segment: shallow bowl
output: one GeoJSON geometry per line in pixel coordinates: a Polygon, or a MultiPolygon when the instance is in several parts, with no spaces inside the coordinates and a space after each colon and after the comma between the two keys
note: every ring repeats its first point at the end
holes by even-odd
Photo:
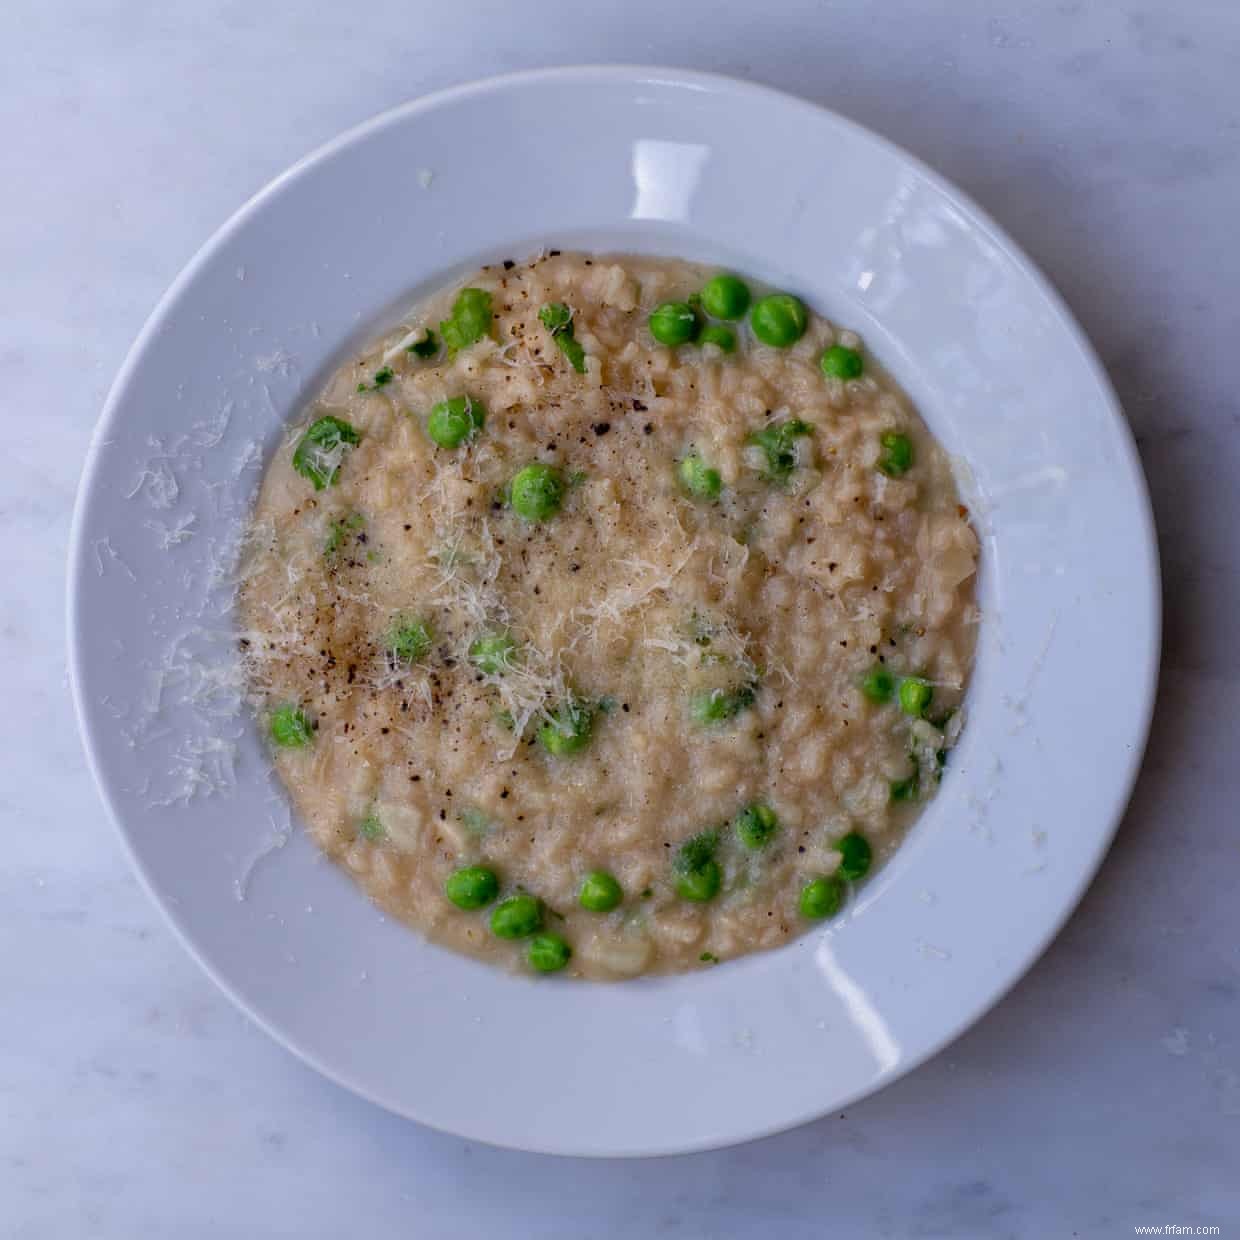
{"type": "Polygon", "coordinates": [[[915,1067],[972,1024],[1024,973],[1069,915],[1106,851],[1134,782],[1153,706],[1159,631],[1157,556],[1148,497],[1131,436],[1096,357],[1061,300],[1014,244],[973,203],[909,155],[840,116],[774,91],[717,77],[651,68],[586,68],[519,74],[429,96],[365,123],[296,165],[245,206],[199,253],[156,308],[115,382],[89,455],[77,507],[70,567],[71,672],[86,748],[104,798],[151,893],[208,973],[273,1036],[338,1083],[415,1120],[477,1140],[532,1150],[595,1155],[657,1154],[719,1146],[792,1126],[848,1104],[915,1067]],[[239,529],[282,426],[344,356],[420,295],[479,264],[546,247],[663,253],[728,265],[800,294],[823,315],[861,332],[964,468],[983,547],[980,595],[984,616],[966,730],[940,791],[899,851],[838,920],[783,947],[695,974],[605,985],[512,976],[437,948],[378,913],[297,828],[239,700],[227,575],[239,529]]]}

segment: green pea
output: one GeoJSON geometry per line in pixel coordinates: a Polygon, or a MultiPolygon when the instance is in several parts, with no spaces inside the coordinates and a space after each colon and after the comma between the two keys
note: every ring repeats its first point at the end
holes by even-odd
{"type": "Polygon", "coordinates": [[[895,432],[886,432],[880,435],[880,456],[876,467],[887,476],[896,477],[903,475],[912,466],[914,458],[913,444],[907,435],[895,432]]]}
{"type": "Polygon", "coordinates": [[[299,748],[307,746],[313,739],[313,731],[311,723],[305,712],[299,707],[291,704],[281,706],[274,711],[270,720],[270,735],[277,745],[284,748],[299,748]]]}
{"type": "Polygon", "coordinates": [[[493,870],[482,866],[470,866],[455,870],[445,882],[445,893],[450,903],[463,910],[474,910],[486,907],[496,899],[499,891],[499,879],[493,870]]]}
{"type": "Polygon", "coordinates": [[[919,776],[915,773],[906,779],[890,782],[890,793],[891,801],[898,803],[913,801],[917,798],[919,787],[919,776]]]}
{"type": "Polygon", "coordinates": [[[892,673],[884,666],[880,664],[874,666],[864,677],[860,685],[862,693],[868,700],[877,704],[884,704],[891,700],[895,692],[895,679],[892,673]]]}
{"type": "Polygon", "coordinates": [[[667,346],[678,346],[694,340],[698,333],[699,327],[698,317],[693,308],[684,301],[670,301],[661,304],[651,314],[648,321],[649,330],[656,341],[667,346]]]}
{"type": "Polygon", "coordinates": [[[688,452],[677,464],[677,474],[681,486],[686,493],[695,498],[706,499],[714,499],[719,496],[722,485],[721,475],[718,470],[708,466],[695,449],[688,452]]]}
{"type": "Polygon", "coordinates": [[[841,861],[837,871],[838,876],[848,881],[856,881],[864,877],[869,871],[872,861],[872,849],[867,839],[858,832],[854,831],[848,833],[837,842],[836,847],[841,855],[841,861]]]}
{"type": "Polygon", "coordinates": [[[739,839],[744,846],[751,850],[758,850],[765,846],[777,831],[778,820],[773,810],[765,804],[753,803],[745,808],[735,819],[733,825],[739,839]]]}
{"type": "Polygon", "coordinates": [[[360,435],[350,423],[334,416],[329,415],[313,422],[298,443],[292,459],[293,469],[311,481],[316,492],[334,484],[346,451],[360,441],[360,435]]]}
{"type": "Polygon", "coordinates": [[[787,479],[797,465],[796,441],[811,434],[812,428],[799,419],[789,419],[772,423],[747,437],[750,444],[761,449],[766,459],[765,477],[771,482],[781,482],[787,479]]]}
{"type": "Polygon", "coordinates": [[[804,334],[808,325],[808,314],[805,306],[798,298],[786,293],[777,293],[766,296],[755,303],[750,314],[751,328],[759,341],[773,347],[786,348],[796,343],[804,334]]]}
{"type": "Polygon", "coordinates": [[[675,890],[681,898],[694,902],[708,902],[717,895],[722,883],[722,872],[714,857],[719,841],[718,832],[708,831],[697,834],[683,843],[678,850],[672,866],[676,875],[675,890]]]}
{"type": "Polygon", "coordinates": [[[799,906],[801,915],[809,919],[818,920],[834,915],[841,907],[844,895],[844,887],[840,879],[834,876],[828,876],[815,879],[806,884],[800,893],[799,906]]]}
{"type": "Polygon", "coordinates": [[[619,882],[608,872],[599,870],[589,873],[582,882],[579,894],[579,904],[587,911],[602,913],[609,912],[620,904],[623,898],[623,891],[619,882]]]}
{"type": "Polygon", "coordinates": [[[424,621],[416,619],[398,619],[394,624],[387,639],[387,648],[394,658],[403,663],[414,663],[423,657],[429,650],[433,641],[431,629],[424,621]]]}
{"type": "Polygon", "coordinates": [[[527,937],[540,930],[543,922],[543,907],[541,901],[528,894],[522,893],[507,898],[496,907],[491,915],[490,926],[492,933],[503,939],[518,939],[527,937]]]}
{"type": "Polygon", "coordinates": [[[430,411],[427,423],[427,433],[434,443],[443,448],[452,449],[473,438],[483,427],[485,420],[485,410],[482,403],[468,396],[460,396],[436,403],[430,411]]]}
{"type": "Polygon", "coordinates": [[[552,466],[540,463],[535,463],[526,466],[515,475],[510,484],[510,501],[513,509],[523,518],[530,521],[544,521],[559,511],[563,503],[564,485],[560,471],[552,466]]]}
{"type": "Polygon", "coordinates": [[[843,380],[851,380],[857,378],[863,373],[864,365],[862,356],[859,351],[840,345],[832,345],[823,354],[820,360],[820,367],[824,376],[837,378],[843,380]]]}
{"type": "Polygon", "coordinates": [[[498,632],[484,635],[473,642],[468,649],[469,659],[486,675],[502,675],[513,666],[513,658],[516,648],[516,643],[507,633],[498,632]]]}
{"type": "Polygon", "coordinates": [[[450,352],[454,353],[475,343],[486,335],[490,328],[492,318],[491,293],[475,288],[466,288],[456,297],[450,318],[440,323],[440,333],[450,352]]]}
{"type": "Polygon", "coordinates": [[[697,341],[699,345],[713,344],[725,353],[731,353],[735,351],[737,343],[735,332],[730,328],[715,324],[711,324],[702,328],[697,341]]]}
{"type": "Polygon", "coordinates": [[[902,680],[899,690],[899,698],[901,709],[907,714],[915,718],[921,718],[929,706],[933,696],[933,689],[929,682],[919,677],[908,677],[902,680]]]}
{"type": "Polygon", "coordinates": [[[719,841],[718,831],[703,831],[687,839],[677,850],[674,865],[678,872],[688,872],[699,868],[714,857],[719,841]]]}
{"type": "Polygon", "coordinates": [[[722,881],[722,874],[718,863],[712,859],[703,864],[700,868],[678,875],[675,886],[676,893],[683,899],[697,903],[705,903],[711,901],[719,892],[722,881]]]}
{"type": "Polygon", "coordinates": [[[574,699],[569,699],[556,708],[552,715],[552,721],[544,724],[538,730],[538,739],[546,751],[554,756],[564,756],[578,753],[590,743],[593,725],[593,710],[585,704],[574,699]]]}
{"type": "Polygon", "coordinates": [[[572,955],[572,950],[566,940],[554,933],[542,933],[531,939],[527,949],[527,961],[535,971],[546,973],[558,971],[567,965],[572,955]]]}
{"type": "Polygon", "coordinates": [[[735,716],[752,704],[755,698],[754,689],[748,685],[734,690],[727,690],[719,688],[698,691],[690,698],[690,715],[694,722],[705,726],[725,721],[735,716]]]}
{"type": "Polygon", "coordinates": [[[721,274],[708,281],[701,291],[700,298],[703,309],[713,317],[726,320],[738,320],[742,318],[749,307],[751,298],[748,286],[737,276],[730,274],[721,274]]]}

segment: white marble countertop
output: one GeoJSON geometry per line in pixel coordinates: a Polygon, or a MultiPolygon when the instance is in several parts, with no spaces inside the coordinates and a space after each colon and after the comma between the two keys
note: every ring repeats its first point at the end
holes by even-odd
{"type": "Polygon", "coordinates": [[[1226,0],[969,4],[953,0],[773,0],[765,5],[632,0],[560,5],[372,0],[368,6],[220,0],[154,5],[88,0],[7,0],[0,12],[0,115],[6,118],[0,215],[0,377],[9,466],[0,473],[0,652],[7,709],[0,713],[0,816],[7,856],[0,877],[0,1232],[3,1237],[538,1237],[542,1240],[750,1236],[1121,1237],[1138,1225],[1214,1225],[1240,1235],[1240,639],[1240,409],[1235,372],[1240,326],[1235,237],[1240,209],[1240,8],[1226,0]],[[428,89],[521,66],[590,61],[665,62],[750,76],[821,100],[909,147],[977,197],[1051,274],[1099,348],[1137,432],[1157,509],[1168,603],[1162,689],[1145,769],[1114,849],[1077,915],[1034,971],[971,1034],[883,1094],[801,1130],[730,1151],[650,1162],[569,1162],[475,1147],[389,1116],[315,1076],[240,1016],[180,948],[132,876],[85,768],[63,672],[63,566],[77,473],[106,388],[149,309],[194,250],[246,197],[295,159],[354,122],[428,89]]]}

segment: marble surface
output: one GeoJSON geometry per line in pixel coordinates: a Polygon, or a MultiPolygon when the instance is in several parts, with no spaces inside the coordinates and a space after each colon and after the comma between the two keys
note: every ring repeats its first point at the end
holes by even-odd
{"type": "Polygon", "coordinates": [[[1225,0],[1156,4],[781,1],[749,6],[633,0],[579,6],[374,0],[363,8],[282,0],[117,5],[106,0],[7,0],[0,12],[0,115],[6,119],[0,216],[0,375],[8,466],[0,474],[0,770],[0,816],[7,856],[0,873],[0,1237],[539,1237],[545,1240],[746,1236],[1120,1237],[1141,1224],[1240,1226],[1240,848],[1236,809],[1240,796],[1240,405],[1233,371],[1240,326],[1233,241],[1240,195],[1240,8],[1225,0]],[[107,385],[154,301],[205,237],[272,174],[343,128],[424,90],[511,68],[583,61],[665,61],[763,80],[823,101],[911,148],[977,197],[1050,273],[1098,346],[1137,433],[1157,508],[1167,609],[1162,689],[1144,772],[1111,856],[1077,914],[1035,970],[968,1035],[918,1072],[855,1108],[789,1134],[721,1153],[647,1162],[569,1162],[475,1147],[389,1116],[316,1077],[240,1017],[174,941],[130,872],[85,768],[63,673],[63,565],[77,472],[107,385]]]}

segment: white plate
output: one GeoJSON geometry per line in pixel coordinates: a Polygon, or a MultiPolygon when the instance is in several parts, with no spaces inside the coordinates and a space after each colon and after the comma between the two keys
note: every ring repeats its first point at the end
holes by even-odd
{"type": "Polygon", "coordinates": [[[87,748],[104,798],[146,883],[196,957],[237,1003],[301,1057],[350,1089],[421,1122],[480,1140],[533,1150],[583,1154],[652,1154],[718,1146],[784,1128],[839,1108],[913,1068],[976,1020],[1030,966],[1073,908],[1107,848],[1136,775],[1154,699],[1160,615],[1156,550],[1148,498],[1130,434],[1095,356],[1060,300],[1009,239],[967,199],[909,156],[838,116],[767,89],[681,71],[598,67],[519,75],[445,92],[374,119],[297,165],[244,207],[196,257],[153,314],[117,379],[96,434],[79,497],[70,567],[73,682],[87,748]],[[661,252],[727,264],[803,295],[818,311],[857,329],[915,399],[938,437],[970,463],[984,544],[983,629],[965,736],[939,794],[898,854],[841,919],[782,948],[688,976],[604,986],[509,976],[436,948],[378,914],[296,829],[285,847],[253,860],[283,835],[288,814],[250,721],[230,714],[228,593],[214,577],[283,423],[346,352],[419,294],[478,264],[546,246],[661,252]],[[195,779],[221,783],[235,743],[235,788],[168,804],[195,779]]]}

